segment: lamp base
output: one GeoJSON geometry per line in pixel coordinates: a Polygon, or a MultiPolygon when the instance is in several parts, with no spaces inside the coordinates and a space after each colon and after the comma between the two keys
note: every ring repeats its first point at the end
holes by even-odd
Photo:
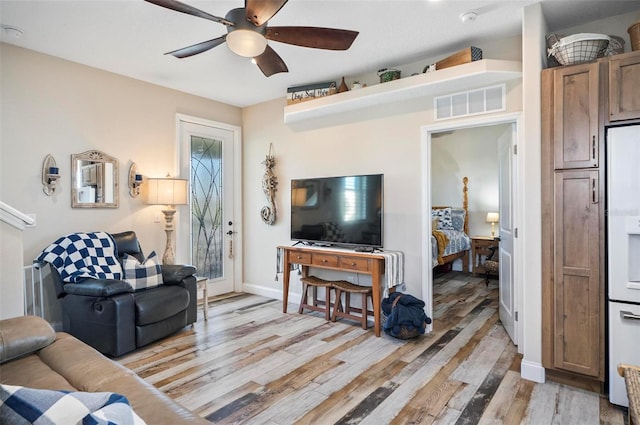
{"type": "Polygon", "coordinates": [[[176,212],[176,209],[167,209],[162,211],[164,215],[166,224],[165,225],[166,241],[165,250],[162,259],[162,263],[169,265],[175,264],[175,256],[172,244],[173,224],[173,218],[176,212]]]}

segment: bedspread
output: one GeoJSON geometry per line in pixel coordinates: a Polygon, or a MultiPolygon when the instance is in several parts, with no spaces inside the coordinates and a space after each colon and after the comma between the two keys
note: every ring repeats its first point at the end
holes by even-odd
{"type": "MultiPolygon", "coordinates": [[[[445,234],[449,240],[448,244],[444,248],[442,255],[443,257],[470,249],[471,247],[471,240],[469,236],[462,231],[442,229],[438,231],[445,234]]],[[[432,268],[437,266],[439,264],[438,260],[439,248],[438,242],[432,234],[431,238],[432,256],[432,268]]]]}

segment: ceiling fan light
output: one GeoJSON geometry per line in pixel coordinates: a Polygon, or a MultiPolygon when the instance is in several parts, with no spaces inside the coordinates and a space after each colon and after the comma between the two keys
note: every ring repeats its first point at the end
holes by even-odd
{"type": "Polygon", "coordinates": [[[227,35],[226,40],[228,46],[231,51],[243,57],[256,57],[263,53],[267,45],[267,40],[263,35],[255,31],[241,29],[237,29],[232,31],[227,35]]]}

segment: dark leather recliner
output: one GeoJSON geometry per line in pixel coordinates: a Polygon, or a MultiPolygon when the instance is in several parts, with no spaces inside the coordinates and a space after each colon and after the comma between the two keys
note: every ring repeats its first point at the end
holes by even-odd
{"type": "MultiPolygon", "coordinates": [[[[77,283],[63,282],[55,267],[50,267],[57,297],[61,300],[64,331],[85,342],[104,354],[116,357],[167,336],[196,321],[197,317],[197,285],[195,275],[196,270],[194,266],[172,265],[161,265],[163,285],[151,288],[135,291],[123,280],[97,279],[86,279],[77,283]]],[[[144,256],[134,231],[112,234],[117,250],[118,258],[122,264],[124,254],[134,255],[139,261],[144,261],[144,256]]]]}

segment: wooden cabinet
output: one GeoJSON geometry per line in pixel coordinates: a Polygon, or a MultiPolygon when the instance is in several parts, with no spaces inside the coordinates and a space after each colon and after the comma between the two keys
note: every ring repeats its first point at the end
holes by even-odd
{"type": "Polygon", "coordinates": [[[640,119],[640,51],[627,54],[613,56],[609,61],[609,122],[633,119],[640,119]]]}
{"type": "Polygon", "coordinates": [[[553,128],[554,148],[554,168],[559,169],[598,167],[599,152],[597,148],[599,136],[599,105],[600,101],[599,90],[599,63],[589,63],[568,67],[559,68],[553,72],[553,104],[554,124],[553,128]]]}
{"type": "Polygon", "coordinates": [[[544,70],[542,76],[542,326],[542,362],[550,378],[597,391],[601,389],[605,376],[605,358],[604,227],[601,219],[604,215],[604,189],[602,176],[604,171],[603,148],[605,98],[607,66],[606,59],[596,62],[544,70]]]}
{"type": "Polygon", "coordinates": [[[605,316],[602,307],[602,287],[600,277],[600,234],[599,171],[587,170],[556,171],[554,185],[554,245],[555,268],[554,272],[553,339],[553,366],[559,369],[578,373],[600,379],[603,371],[602,358],[604,336],[600,325],[605,316]]]}

